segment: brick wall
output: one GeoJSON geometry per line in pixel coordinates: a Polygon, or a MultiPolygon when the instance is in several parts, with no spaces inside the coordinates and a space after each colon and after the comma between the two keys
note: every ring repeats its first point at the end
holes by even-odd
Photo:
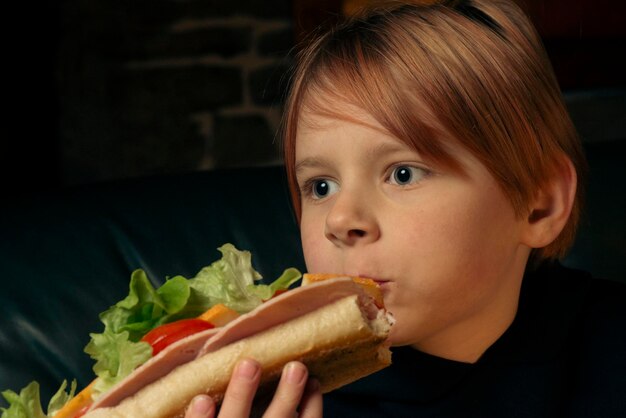
{"type": "Polygon", "coordinates": [[[291,0],[242,1],[170,0],[64,0],[60,8],[57,71],[59,102],[59,139],[63,183],[72,184],[115,178],[202,169],[277,163],[279,158],[275,137],[280,118],[286,71],[290,63],[289,52],[294,42],[291,0]]]}

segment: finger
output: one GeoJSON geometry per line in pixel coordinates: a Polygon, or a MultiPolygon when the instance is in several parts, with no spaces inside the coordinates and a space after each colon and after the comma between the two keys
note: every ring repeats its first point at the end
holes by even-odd
{"type": "Polygon", "coordinates": [[[206,395],[199,395],[194,398],[190,404],[185,414],[185,418],[213,418],[215,413],[215,403],[212,398],[206,395]]]}
{"type": "Polygon", "coordinates": [[[282,375],[274,396],[264,416],[271,417],[293,417],[302,397],[306,384],[308,376],[308,372],[303,363],[293,361],[287,364],[283,369],[282,375]]]}
{"type": "Polygon", "coordinates": [[[244,359],[237,364],[225,393],[219,416],[221,418],[236,418],[249,416],[252,403],[256,390],[259,384],[261,373],[260,365],[256,361],[249,359],[244,359]]]}
{"type": "Polygon", "coordinates": [[[299,418],[315,418],[322,417],[323,413],[323,400],[319,382],[315,379],[310,379],[307,385],[301,401],[299,418]]]}

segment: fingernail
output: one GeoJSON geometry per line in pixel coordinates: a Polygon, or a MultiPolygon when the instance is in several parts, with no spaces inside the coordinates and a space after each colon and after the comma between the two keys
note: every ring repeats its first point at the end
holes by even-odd
{"type": "Polygon", "coordinates": [[[197,396],[193,401],[192,406],[193,413],[205,415],[210,412],[213,406],[213,401],[206,396],[197,396]]]}
{"type": "Polygon", "coordinates": [[[285,378],[288,383],[294,384],[298,384],[303,382],[307,375],[306,370],[301,364],[294,362],[290,362],[285,366],[284,373],[285,378]]]}
{"type": "Polygon", "coordinates": [[[258,373],[259,367],[255,361],[247,359],[243,359],[238,365],[236,371],[236,376],[240,378],[251,380],[255,378],[257,373],[258,373]]]}

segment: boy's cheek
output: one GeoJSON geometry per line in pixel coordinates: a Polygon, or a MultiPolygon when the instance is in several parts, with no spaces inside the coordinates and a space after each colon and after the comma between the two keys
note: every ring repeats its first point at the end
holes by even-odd
{"type": "Polygon", "coordinates": [[[306,267],[308,272],[313,273],[339,273],[340,271],[334,266],[329,257],[325,256],[322,252],[315,250],[305,250],[304,251],[306,267]]]}
{"type": "Polygon", "coordinates": [[[323,248],[325,237],[321,234],[315,235],[310,231],[305,228],[301,228],[301,237],[304,256],[308,272],[333,272],[324,266],[324,261],[329,262],[328,255],[325,254],[323,248]]]}

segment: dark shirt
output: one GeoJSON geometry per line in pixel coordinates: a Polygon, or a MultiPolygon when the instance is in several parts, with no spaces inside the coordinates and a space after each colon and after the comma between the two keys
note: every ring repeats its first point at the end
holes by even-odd
{"type": "Polygon", "coordinates": [[[394,348],[391,367],[324,396],[324,416],[335,417],[508,417],[626,417],[626,286],[621,283],[595,279],[585,272],[569,269],[555,263],[543,266],[524,278],[518,312],[512,326],[473,364],[451,361],[428,355],[408,347],[394,348]]]}

